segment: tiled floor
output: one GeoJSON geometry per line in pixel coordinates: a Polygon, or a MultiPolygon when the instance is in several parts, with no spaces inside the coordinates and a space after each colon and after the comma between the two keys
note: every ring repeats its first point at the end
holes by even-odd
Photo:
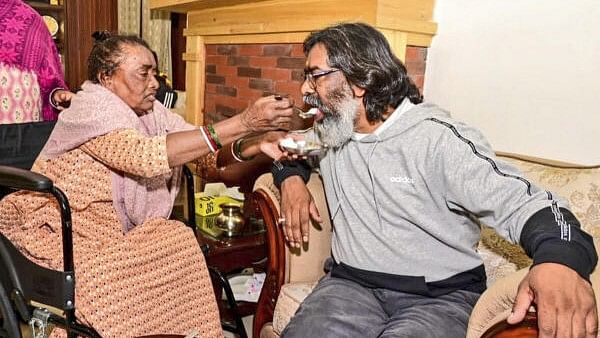
{"type": "MultiPolygon", "coordinates": [[[[248,338],[252,338],[252,330],[253,316],[248,316],[243,318],[243,322],[245,327],[248,338]]],[[[224,334],[225,338],[238,338],[239,336],[230,332],[224,330],[224,334]]]]}

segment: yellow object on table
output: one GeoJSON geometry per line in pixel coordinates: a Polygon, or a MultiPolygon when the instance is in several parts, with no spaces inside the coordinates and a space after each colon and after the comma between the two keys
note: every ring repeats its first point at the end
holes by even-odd
{"type": "Polygon", "coordinates": [[[228,196],[207,196],[202,193],[195,193],[195,201],[196,223],[198,228],[212,236],[218,237],[223,231],[215,226],[215,218],[221,213],[221,209],[220,205],[227,203],[227,204],[231,203],[243,206],[243,202],[232,198],[228,196]]]}

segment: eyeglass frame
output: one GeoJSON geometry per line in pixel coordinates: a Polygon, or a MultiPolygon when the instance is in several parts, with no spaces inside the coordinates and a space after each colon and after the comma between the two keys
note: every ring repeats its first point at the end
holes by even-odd
{"type": "Polygon", "coordinates": [[[308,84],[313,88],[317,87],[316,86],[316,81],[320,78],[336,72],[341,70],[342,69],[332,68],[331,69],[323,70],[315,73],[311,73],[313,72],[309,70],[304,70],[304,81],[308,81],[308,84]]]}

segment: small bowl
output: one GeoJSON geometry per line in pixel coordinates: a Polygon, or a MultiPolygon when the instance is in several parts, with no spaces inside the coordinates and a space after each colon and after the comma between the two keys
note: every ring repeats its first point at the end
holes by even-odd
{"type": "Polygon", "coordinates": [[[300,140],[297,141],[289,137],[282,140],[279,144],[281,148],[291,154],[295,154],[301,156],[306,156],[315,155],[319,154],[322,148],[322,145],[316,142],[300,140]]]}

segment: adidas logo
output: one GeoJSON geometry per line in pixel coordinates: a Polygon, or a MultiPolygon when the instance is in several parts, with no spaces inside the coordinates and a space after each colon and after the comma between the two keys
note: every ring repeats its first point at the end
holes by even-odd
{"type": "Polygon", "coordinates": [[[398,176],[394,177],[390,177],[390,181],[394,183],[415,184],[414,183],[414,179],[404,176],[398,176]]]}

